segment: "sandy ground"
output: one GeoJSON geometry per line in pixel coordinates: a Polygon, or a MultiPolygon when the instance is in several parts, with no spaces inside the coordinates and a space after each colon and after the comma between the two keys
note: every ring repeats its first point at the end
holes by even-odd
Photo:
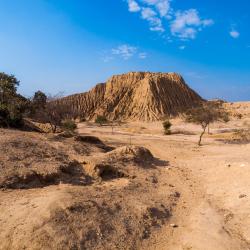
{"type": "MultiPolygon", "coordinates": [[[[68,182],[69,174],[62,176],[58,175],[55,184],[47,184],[42,187],[37,186],[23,189],[6,189],[0,190],[0,249],[132,249],[187,250],[191,249],[202,250],[224,250],[250,249],[250,144],[242,144],[228,143],[218,140],[227,137],[236,128],[243,128],[248,126],[249,119],[233,120],[227,124],[216,124],[210,127],[211,136],[207,134],[204,138],[202,147],[196,146],[200,130],[199,126],[185,124],[179,119],[173,121],[172,135],[166,136],[162,134],[162,123],[129,123],[114,127],[106,126],[101,127],[91,123],[81,123],[78,127],[79,134],[96,136],[108,145],[116,148],[126,145],[134,145],[148,148],[157,159],[152,168],[141,168],[134,163],[123,170],[130,171],[127,178],[118,178],[107,181],[95,181],[90,185],[80,183],[85,173],[69,173],[75,176],[75,182],[68,182]],[[74,244],[81,239],[80,244],[74,244]],[[93,231],[96,227],[100,231],[93,231]],[[136,176],[132,176],[133,170],[136,176]]],[[[89,152],[81,152],[79,142],[74,142],[70,139],[54,141],[41,135],[32,134],[36,140],[45,141],[49,146],[59,149],[72,160],[85,161],[89,154],[104,155],[103,150],[85,143],[84,149],[89,148],[89,152]]],[[[46,155],[48,162],[55,161],[60,161],[56,153],[51,155],[46,151],[38,152],[42,155],[46,155]]],[[[23,134],[17,132],[1,131],[3,138],[10,134],[15,138],[22,138],[23,134]]],[[[2,154],[0,160],[7,158],[2,154]]],[[[37,149],[42,145],[37,142],[37,149]]],[[[30,149],[34,155],[36,151],[30,149]]]]}
{"type": "Polygon", "coordinates": [[[212,135],[206,135],[203,141],[203,146],[199,148],[196,144],[198,137],[198,132],[200,128],[197,126],[184,124],[177,120],[174,123],[173,130],[192,131],[193,135],[187,135],[179,134],[167,136],[162,135],[161,123],[151,123],[147,124],[135,123],[126,124],[121,127],[115,127],[112,135],[112,129],[109,127],[93,127],[85,124],[80,126],[79,132],[93,134],[112,144],[119,144],[128,143],[145,146],[155,155],[161,159],[169,161],[172,168],[164,171],[176,171],[179,177],[174,184],[183,196],[172,218],[171,222],[179,226],[175,228],[170,228],[169,225],[164,228],[153,238],[146,244],[145,249],[204,249],[208,250],[221,249],[250,249],[250,184],[249,180],[250,176],[250,144],[228,144],[216,140],[216,133],[220,139],[220,132],[230,131],[235,128],[244,127],[248,121],[235,120],[226,125],[218,124],[212,126],[211,131],[212,135]]]}

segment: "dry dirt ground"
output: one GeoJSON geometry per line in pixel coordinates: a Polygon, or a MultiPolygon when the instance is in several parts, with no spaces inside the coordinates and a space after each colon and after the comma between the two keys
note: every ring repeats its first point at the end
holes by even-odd
{"type": "Polygon", "coordinates": [[[55,136],[8,130],[0,130],[0,227],[0,249],[170,249],[197,249],[201,250],[228,249],[250,249],[250,143],[239,143],[229,139],[227,144],[225,140],[231,138],[235,128],[241,128],[248,126],[249,118],[231,120],[228,124],[215,124],[210,129],[211,135],[205,135],[202,148],[196,145],[200,128],[197,126],[185,124],[179,120],[173,121],[173,135],[163,136],[161,123],[130,123],[113,127],[100,127],[90,123],[79,123],[78,132],[82,137],[55,136]],[[84,137],[86,135],[96,136],[102,140],[91,137],[84,137]]]}

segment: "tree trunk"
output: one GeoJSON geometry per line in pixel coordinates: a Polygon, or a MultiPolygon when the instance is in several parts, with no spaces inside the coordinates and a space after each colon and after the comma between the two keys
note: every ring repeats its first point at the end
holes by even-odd
{"type": "Polygon", "coordinates": [[[57,126],[56,125],[52,125],[54,124],[50,122],[51,123],[49,123],[51,127],[52,133],[56,133],[57,126]]]}
{"type": "Polygon", "coordinates": [[[55,124],[53,131],[53,133],[56,133],[57,127],[55,124]]]}
{"type": "Polygon", "coordinates": [[[203,127],[203,130],[200,136],[199,140],[198,145],[201,146],[201,142],[202,138],[205,133],[207,125],[203,127]]]}

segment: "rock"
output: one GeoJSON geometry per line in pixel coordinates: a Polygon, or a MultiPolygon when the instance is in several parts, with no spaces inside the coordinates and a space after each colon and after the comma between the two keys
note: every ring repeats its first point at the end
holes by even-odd
{"type": "Polygon", "coordinates": [[[130,73],[112,76],[106,83],[99,84],[88,92],[85,93],[72,95],[61,99],[58,102],[69,104],[73,110],[77,110],[84,114],[86,119],[90,120],[95,119],[97,115],[103,115],[110,120],[137,121],[154,121],[159,120],[168,115],[174,115],[183,109],[192,107],[203,100],[197,93],[190,89],[181,76],[175,73],[161,73],[139,72],[130,72],[130,73]]]}

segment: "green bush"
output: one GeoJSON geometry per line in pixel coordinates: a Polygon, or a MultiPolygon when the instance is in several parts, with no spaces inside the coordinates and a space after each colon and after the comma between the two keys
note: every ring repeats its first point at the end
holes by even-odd
{"type": "Polygon", "coordinates": [[[171,134],[171,130],[170,129],[172,125],[170,121],[169,120],[165,120],[162,124],[164,129],[164,134],[166,135],[170,135],[171,134]]]}
{"type": "Polygon", "coordinates": [[[7,106],[0,103],[0,127],[5,127],[9,126],[9,122],[8,124],[9,118],[9,112],[7,106]]]}
{"type": "Polygon", "coordinates": [[[101,126],[109,121],[107,119],[105,116],[99,115],[98,115],[95,120],[95,123],[99,124],[101,126]]]}
{"type": "Polygon", "coordinates": [[[23,124],[23,116],[29,107],[29,102],[27,99],[20,95],[16,93],[17,87],[19,86],[19,82],[13,75],[9,75],[0,72],[0,126],[3,127],[13,127],[17,128],[22,126],[23,124]]]}
{"type": "Polygon", "coordinates": [[[77,127],[76,123],[72,120],[66,120],[62,122],[62,129],[66,131],[70,131],[73,132],[77,127]]]}
{"type": "Polygon", "coordinates": [[[23,115],[25,111],[25,107],[24,109],[25,103],[17,99],[13,99],[12,102],[11,102],[7,104],[1,104],[0,102],[0,127],[12,127],[16,128],[24,126],[23,125],[23,115]]]}

